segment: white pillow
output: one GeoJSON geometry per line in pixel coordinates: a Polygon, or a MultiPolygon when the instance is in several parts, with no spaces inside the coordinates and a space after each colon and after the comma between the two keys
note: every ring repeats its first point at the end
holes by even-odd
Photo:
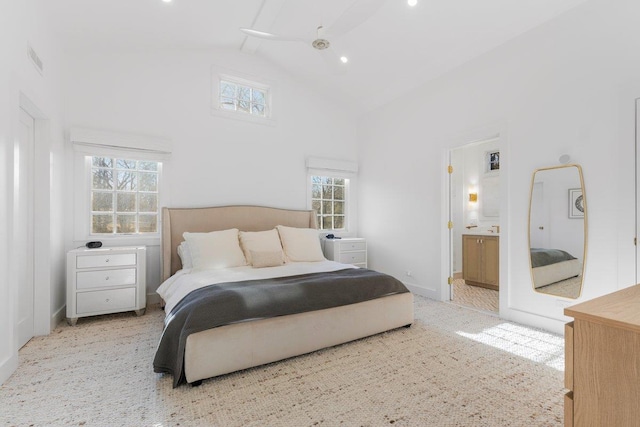
{"type": "Polygon", "coordinates": [[[191,252],[188,245],[186,241],[180,244],[177,249],[177,253],[181,260],[183,270],[184,269],[188,269],[193,268],[193,264],[192,259],[191,252]]]}
{"type": "Polygon", "coordinates": [[[281,249],[277,251],[251,251],[252,261],[252,265],[254,268],[258,268],[280,266],[284,264],[284,255],[281,249]]]}
{"type": "Polygon", "coordinates": [[[297,228],[278,225],[277,229],[279,233],[283,248],[288,261],[298,262],[309,261],[324,261],[325,259],[320,244],[318,230],[306,228],[297,228]]]}
{"type": "Polygon", "coordinates": [[[251,251],[262,252],[282,252],[282,247],[277,229],[272,229],[272,230],[257,232],[248,232],[240,231],[239,235],[241,246],[248,264],[253,264],[251,251]]]}
{"type": "Polygon", "coordinates": [[[229,229],[229,230],[209,232],[210,233],[194,233],[184,232],[183,236],[187,243],[192,257],[193,268],[200,269],[216,269],[234,267],[246,265],[246,260],[239,244],[238,233],[238,229],[229,229]]]}

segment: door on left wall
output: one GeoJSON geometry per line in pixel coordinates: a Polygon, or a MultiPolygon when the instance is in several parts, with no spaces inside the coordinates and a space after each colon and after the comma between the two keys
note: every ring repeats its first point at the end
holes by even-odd
{"type": "Polygon", "coordinates": [[[12,266],[15,270],[15,276],[18,295],[18,348],[24,346],[34,335],[34,301],[35,297],[34,286],[34,219],[34,161],[35,139],[35,119],[21,108],[20,110],[18,137],[14,145],[14,196],[13,259],[12,266]]]}

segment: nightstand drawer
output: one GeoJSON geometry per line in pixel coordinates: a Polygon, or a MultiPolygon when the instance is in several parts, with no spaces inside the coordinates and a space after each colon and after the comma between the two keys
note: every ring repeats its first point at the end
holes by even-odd
{"type": "Polygon", "coordinates": [[[339,243],[341,252],[342,251],[364,251],[366,248],[366,242],[354,242],[344,241],[346,242],[341,242],[339,243]]]}
{"type": "Polygon", "coordinates": [[[106,270],[90,271],[76,272],[77,289],[88,289],[100,287],[118,286],[125,285],[136,285],[136,268],[130,268],[128,269],[118,269],[106,270]]]}
{"type": "Polygon", "coordinates": [[[340,254],[338,262],[343,263],[349,264],[362,263],[366,263],[366,252],[347,252],[340,254]]]}
{"type": "Polygon", "coordinates": [[[76,256],[76,266],[78,269],[85,268],[108,267],[115,266],[121,266],[136,265],[137,260],[135,252],[130,254],[115,254],[76,256]]]}
{"type": "Polygon", "coordinates": [[[81,292],[77,293],[77,303],[76,310],[78,314],[113,311],[120,311],[131,310],[136,307],[136,287],[112,290],[81,292]]]}

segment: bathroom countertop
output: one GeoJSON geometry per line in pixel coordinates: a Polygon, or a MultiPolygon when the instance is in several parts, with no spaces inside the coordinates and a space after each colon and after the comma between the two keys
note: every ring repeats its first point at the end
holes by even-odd
{"type": "Polygon", "coordinates": [[[492,232],[485,230],[474,231],[472,230],[467,230],[469,231],[465,231],[461,234],[465,235],[482,236],[500,236],[500,233],[492,232]]]}

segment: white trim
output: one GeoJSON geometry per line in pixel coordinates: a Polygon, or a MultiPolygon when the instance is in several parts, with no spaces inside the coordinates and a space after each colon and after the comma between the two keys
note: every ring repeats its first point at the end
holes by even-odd
{"type": "Polygon", "coordinates": [[[10,378],[11,376],[16,370],[18,366],[18,354],[17,350],[12,353],[10,357],[0,362],[0,385],[10,378]]]}
{"type": "Polygon", "coordinates": [[[313,175],[326,175],[327,171],[332,171],[340,173],[343,176],[357,174],[358,170],[358,163],[352,161],[333,159],[314,157],[310,157],[306,159],[306,167],[310,170],[320,171],[317,173],[313,173],[313,175]]]}
{"type": "MultiPolygon", "coordinates": [[[[70,128],[70,140],[74,147],[90,146],[91,151],[100,147],[110,149],[131,150],[149,152],[160,154],[171,154],[171,140],[161,137],[109,131],[81,128],[70,128]]],[[[83,149],[77,148],[81,151],[83,149]]]]}

